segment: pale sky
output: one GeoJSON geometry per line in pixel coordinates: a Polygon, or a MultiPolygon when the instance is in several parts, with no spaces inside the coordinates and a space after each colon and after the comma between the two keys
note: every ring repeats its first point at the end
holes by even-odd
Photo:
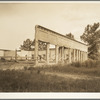
{"type": "Polygon", "coordinates": [[[18,2],[20,3],[0,3],[0,49],[19,49],[20,45],[24,42],[23,41],[29,38],[32,40],[34,39],[35,31],[35,25],[40,25],[45,27],[62,34],[64,35],[71,32],[75,37],[76,40],[79,40],[80,36],[84,31],[84,30],[87,25],[87,24],[91,24],[95,23],[100,22],[100,3],[78,3],[72,2],[74,3],[67,3],[69,2],[63,3],[26,3],[22,3],[18,2]]]}

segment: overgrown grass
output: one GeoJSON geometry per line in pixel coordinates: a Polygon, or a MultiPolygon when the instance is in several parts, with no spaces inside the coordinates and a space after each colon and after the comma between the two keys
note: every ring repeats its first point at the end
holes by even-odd
{"type": "Polygon", "coordinates": [[[0,71],[0,91],[3,92],[100,92],[100,80],[73,80],[69,79],[65,80],[62,78],[56,76],[52,76],[39,73],[38,74],[36,69],[33,71],[28,71],[30,70],[23,71],[25,70],[21,71],[17,71],[11,70],[13,71],[8,70],[4,71],[0,71]]]}
{"type": "MultiPolygon", "coordinates": [[[[45,65],[41,67],[35,67],[37,68],[31,67],[29,67],[25,66],[23,70],[4,70],[6,71],[0,70],[0,92],[100,92],[100,79],[95,79],[91,80],[85,79],[66,79],[53,75],[53,76],[45,74],[46,70],[47,71],[51,72],[50,71],[55,73],[56,72],[64,73],[77,74],[81,75],[82,74],[94,76],[100,77],[100,61],[90,61],[90,60],[83,63],[78,62],[67,65],[68,64],[63,64],[51,65],[47,66],[45,65]]],[[[2,63],[4,67],[5,64],[7,68],[7,63],[4,64],[5,63],[2,63]]],[[[8,64],[9,66],[13,64],[15,63],[10,63],[8,64]]],[[[20,65],[20,63],[17,64],[20,65]]]]}
{"type": "Polygon", "coordinates": [[[100,61],[98,60],[88,60],[82,63],[80,62],[74,62],[70,65],[72,66],[77,67],[79,67],[92,68],[95,67],[100,67],[100,61]]]}
{"type": "Polygon", "coordinates": [[[72,73],[77,74],[82,74],[96,76],[100,76],[100,61],[97,61],[89,60],[82,63],[80,62],[74,62],[70,64],[64,64],[50,65],[48,67],[44,66],[40,68],[40,70],[51,71],[56,72],[67,73],[74,74],[72,73]]]}

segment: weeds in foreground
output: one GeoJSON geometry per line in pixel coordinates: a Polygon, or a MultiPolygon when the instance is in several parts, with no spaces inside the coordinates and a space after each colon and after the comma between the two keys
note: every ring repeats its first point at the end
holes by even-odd
{"type": "Polygon", "coordinates": [[[87,61],[80,63],[82,62],[74,62],[70,65],[76,67],[85,67],[88,68],[86,67],[91,68],[96,67],[100,67],[100,61],[98,60],[87,60],[87,61]]]}
{"type": "Polygon", "coordinates": [[[0,71],[0,92],[100,92],[100,80],[75,80],[69,79],[63,80],[65,79],[56,76],[52,76],[43,74],[37,74],[34,70],[32,74],[29,70],[25,71],[19,71],[11,70],[13,71],[7,70],[5,71],[0,71]]]}
{"type": "Polygon", "coordinates": [[[67,65],[68,64],[62,64],[52,65],[39,67],[33,68],[35,67],[28,67],[27,69],[25,66],[23,70],[6,70],[4,71],[0,70],[0,92],[100,92],[100,79],[86,80],[80,80],[66,79],[66,80],[62,78],[56,76],[44,75],[46,74],[41,72],[46,71],[48,71],[64,73],[77,74],[81,75],[82,74],[96,76],[100,77],[100,61],[89,61],[91,60],[82,63],[78,62],[67,65]]]}
{"type": "Polygon", "coordinates": [[[89,60],[82,63],[80,62],[74,62],[70,64],[61,64],[53,65],[49,65],[49,67],[44,66],[44,67],[40,69],[42,70],[50,71],[54,72],[67,73],[74,74],[72,73],[76,74],[80,74],[81,75],[82,74],[96,76],[100,76],[100,61],[97,61],[89,60]]]}

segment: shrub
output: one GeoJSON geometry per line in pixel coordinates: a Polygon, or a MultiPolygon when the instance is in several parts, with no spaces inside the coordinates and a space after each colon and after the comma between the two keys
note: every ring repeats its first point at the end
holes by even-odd
{"type": "Polygon", "coordinates": [[[35,69],[34,67],[29,67],[28,70],[32,70],[31,71],[35,69]]]}
{"type": "Polygon", "coordinates": [[[72,64],[71,62],[71,66],[80,67],[82,66],[82,63],[80,62],[73,62],[72,64]]]}
{"type": "Polygon", "coordinates": [[[88,60],[82,63],[82,67],[91,67],[89,68],[93,67],[97,67],[100,66],[100,61],[96,60],[88,60]]]}
{"type": "Polygon", "coordinates": [[[81,63],[82,62],[74,62],[70,64],[71,66],[78,67],[86,67],[90,68],[95,67],[99,67],[100,65],[100,61],[96,60],[92,60],[90,59],[86,61],[81,63]]]}
{"type": "Polygon", "coordinates": [[[3,62],[7,61],[4,59],[6,58],[1,57],[0,61],[1,60],[3,62]]]}
{"type": "Polygon", "coordinates": [[[25,70],[29,69],[25,66],[24,69],[25,70]]]}

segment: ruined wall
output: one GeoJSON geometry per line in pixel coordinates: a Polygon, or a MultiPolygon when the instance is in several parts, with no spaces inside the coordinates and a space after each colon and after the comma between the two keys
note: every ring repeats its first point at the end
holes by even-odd
{"type": "Polygon", "coordinates": [[[4,56],[7,57],[11,57],[9,56],[14,57],[15,57],[15,51],[14,50],[10,50],[8,51],[4,51],[4,56]]]}
{"type": "Polygon", "coordinates": [[[15,51],[13,50],[7,50],[9,51],[4,51],[4,58],[7,60],[15,59],[15,51]]]}
{"type": "Polygon", "coordinates": [[[38,42],[41,41],[45,42],[47,43],[46,58],[46,63],[49,64],[50,59],[50,55],[51,51],[49,50],[50,46],[50,44],[56,45],[55,46],[55,53],[53,52],[55,54],[52,54],[56,57],[54,57],[55,59],[55,63],[58,63],[59,61],[64,62],[65,60],[69,62],[68,63],[79,61],[83,62],[84,61],[88,59],[88,47],[87,45],[80,42],[76,40],[71,39],[63,35],[58,33],[46,28],[39,25],[36,25],[35,30],[35,53],[34,51],[35,59],[35,63],[37,66],[38,62],[38,42]]]}
{"type": "Polygon", "coordinates": [[[1,50],[0,53],[0,57],[4,56],[4,51],[1,50]]]}

